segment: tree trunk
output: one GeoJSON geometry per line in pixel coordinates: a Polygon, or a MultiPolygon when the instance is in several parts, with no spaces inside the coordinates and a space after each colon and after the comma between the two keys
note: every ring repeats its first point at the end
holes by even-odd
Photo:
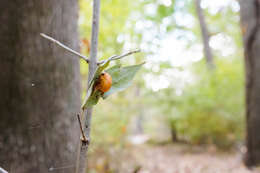
{"type": "Polygon", "coordinates": [[[260,6],[259,0],[240,0],[241,10],[241,24],[243,35],[244,47],[246,70],[246,107],[247,129],[247,135],[246,140],[247,152],[245,156],[245,162],[247,166],[254,166],[260,164],[260,134],[259,136],[260,127],[260,80],[259,76],[260,72],[260,34],[259,30],[260,26],[259,19],[260,21],[260,6]]]}
{"type": "Polygon", "coordinates": [[[0,76],[0,127],[1,131],[0,136],[0,166],[12,173],[44,173],[54,170],[57,172],[73,172],[75,164],[77,142],[79,139],[76,114],[80,109],[80,84],[79,63],[77,58],[57,47],[52,43],[39,36],[41,32],[48,34],[59,40],[75,50],[79,50],[77,26],[78,10],[78,5],[76,0],[0,0],[0,46],[1,60],[0,67],[1,71],[0,76]]]}
{"type": "Polygon", "coordinates": [[[211,69],[215,67],[215,65],[213,59],[211,48],[210,49],[209,42],[210,38],[209,31],[208,31],[204,16],[203,11],[200,4],[201,4],[201,0],[195,0],[195,4],[197,13],[200,26],[202,38],[203,39],[204,55],[206,60],[207,66],[211,69]]]}

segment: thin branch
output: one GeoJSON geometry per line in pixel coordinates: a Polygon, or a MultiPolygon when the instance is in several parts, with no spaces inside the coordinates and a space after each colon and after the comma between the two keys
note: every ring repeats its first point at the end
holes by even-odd
{"type": "MultiPolygon", "coordinates": [[[[93,3],[93,13],[92,22],[91,41],[91,45],[90,56],[89,65],[88,80],[88,84],[90,83],[95,73],[97,66],[97,60],[98,40],[99,26],[100,6],[100,0],[94,0],[93,3]]],[[[79,151],[77,156],[76,167],[76,173],[86,173],[87,167],[86,163],[87,157],[87,153],[89,145],[89,142],[85,143],[82,141],[80,142],[79,151]]],[[[86,114],[84,113],[82,119],[84,120],[83,131],[85,135],[89,140],[90,138],[91,124],[92,111],[92,107],[90,107],[86,110],[86,114]]],[[[88,87],[87,92],[91,92],[88,87]]],[[[83,111],[84,112],[84,108],[83,111]]]]}
{"type": "MultiPolygon", "coordinates": [[[[62,43],[51,37],[43,33],[40,33],[41,36],[56,44],[62,48],[79,57],[83,59],[88,63],[89,63],[89,59],[85,56],[75,51],[62,43]]],[[[122,58],[133,54],[136,53],[140,52],[140,49],[136,49],[120,55],[114,55],[108,58],[109,59],[113,60],[117,60],[122,58]]],[[[104,61],[97,62],[97,65],[99,65],[103,64],[106,60],[102,60],[104,61]]]]}
{"type": "MultiPolygon", "coordinates": [[[[135,53],[137,53],[141,51],[140,49],[135,49],[137,50],[133,50],[123,54],[119,55],[114,55],[108,58],[109,60],[110,58],[112,62],[112,60],[117,60],[127,56],[131,55],[135,53]]],[[[102,60],[104,61],[98,62],[98,65],[102,64],[107,60],[102,60]]]]}
{"type": "MultiPolygon", "coordinates": [[[[87,142],[88,141],[86,137],[85,136],[82,126],[81,119],[80,121],[80,116],[81,115],[77,114],[78,122],[79,122],[80,130],[82,135],[82,139],[81,140],[85,142],[87,142]]],[[[83,114],[84,114],[84,113],[83,112],[83,114]]]]}
{"type": "MultiPolygon", "coordinates": [[[[68,166],[54,167],[50,167],[49,169],[50,173],[52,171],[54,171],[62,169],[66,169],[75,167],[75,165],[66,165],[68,166]]],[[[1,172],[0,171],[0,173],[1,173],[1,172]]]]}
{"type": "Polygon", "coordinates": [[[9,173],[7,171],[0,167],[0,173],[9,173]]]}
{"type": "Polygon", "coordinates": [[[41,36],[46,39],[56,44],[62,48],[79,57],[86,61],[88,63],[89,63],[89,59],[85,56],[73,50],[67,46],[58,41],[51,37],[43,33],[40,33],[41,36]]]}

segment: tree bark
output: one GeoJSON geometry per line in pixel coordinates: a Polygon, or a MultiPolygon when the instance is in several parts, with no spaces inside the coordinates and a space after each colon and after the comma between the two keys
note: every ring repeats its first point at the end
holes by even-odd
{"type": "Polygon", "coordinates": [[[79,131],[77,121],[76,114],[80,109],[80,79],[78,58],[69,54],[62,49],[57,47],[52,43],[44,39],[40,35],[41,32],[51,35],[75,50],[79,50],[77,26],[78,10],[78,5],[76,0],[0,0],[0,54],[1,60],[0,67],[1,71],[0,76],[0,127],[1,131],[0,136],[0,165],[9,172],[22,173],[45,173],[50,171],[61,172],[72,172],[75,168],[75,163],[77,142],[79,138],[79,131]]]}
{"type": "Polygon", "coordinates": [[[259,30],[260,26],[259,19],[260,21],[260,5],[259,0],[240,0],[241,12],[241,26],[243,35],[244,49],[245,60],[246,74],[246,110],[247,128],[247,132],[246,141],[247,151],[245,155],[245,163],[248,167],[255,166],[260,164],[260,137],[259,135],[260,127],[260,80],[259,76],[260,72],[260,34],[259,30]]]}
{"type": "Polygon", "coordinates": [[[200,26],[201,32],[203,43],[204,51],[204,55],[206,60],[207,66],[211,69],[215,67],[214,61],[213,58],[211,49],[209,45],[210,35],[206,25],[205,18],[203,12],[203,11],[200,4],[201,4],[201,0],[195,0],[195,4],[197,13],[200,26]]]}

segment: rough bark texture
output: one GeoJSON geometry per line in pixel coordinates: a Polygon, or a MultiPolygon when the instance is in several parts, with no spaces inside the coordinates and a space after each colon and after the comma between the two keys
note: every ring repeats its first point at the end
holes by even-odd
{"type": "Polygon", "coordinates": [[[247,166],[254,166],[260,164],[260,134],[259,136],[260,128],[260,80],[259,76],[260,72],[260,34],[259,30],[260,26],[259,19],[260,21],[260,4],[259,0],[240,0],[241,12],[241,26],[243,34],[244,47],[246,67],[246,107],[247,129],[247,135],[246,140],[247,152],[245,156],[245,162],[247,166]]]}
{"type": "Polygon", "coordinates": [[[201,9],[200,3],[201,5],[201,0],[195,0],[195,4],[197,13],[200,26],[201,32],[203,43],[204,50],[204,54],[207,64],[209,68],[214,68],[215,65],[214,62],[210,46],[209,45],[210,35],[206,24],[205,19],[202,8],[201,9]]]}
{"type": "Polygon", "coordinates": [[[79,138],[78,131],[76,114],[80,109],[80,98],[79,67],[78,58],[57,47],[52,43],[39,36],[41,32],[48,34],[59,40],[75,50],[79,50],[78,42],[77,21],[78,5],[76,0],[0,0],[0,55],[1,59],[0,66],[1,71],[0,76],[0,152],[0,166],[12,173],[44,173],[54,170],[57,172],[73,172],[75,164],[77,142],[79,138]]]}

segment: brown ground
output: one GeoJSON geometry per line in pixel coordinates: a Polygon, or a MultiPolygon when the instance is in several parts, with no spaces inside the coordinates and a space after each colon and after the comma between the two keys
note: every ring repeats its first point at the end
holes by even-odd
{"type": "MultiPolygon", "coordinates": [[[[256,173],[259,171],[250,171],[245,168],[241,161],[241,155],[237,152],[222,152],[218,151],[213,147],[191,147],[187,145],[168,145],[160,146],[144,145],[140,145],[128,147],[122,151],[116,150],[111,150],[109,156],[105,157],[103,160],[98,157],[100,159],[95,161],[96,167],[94,172],[107,173],[134,173],[134,170],[139,167],[141,169],[137,173],[256,173]]],[[[91,165],[93,166],[94,162],[91,165]]]]}

